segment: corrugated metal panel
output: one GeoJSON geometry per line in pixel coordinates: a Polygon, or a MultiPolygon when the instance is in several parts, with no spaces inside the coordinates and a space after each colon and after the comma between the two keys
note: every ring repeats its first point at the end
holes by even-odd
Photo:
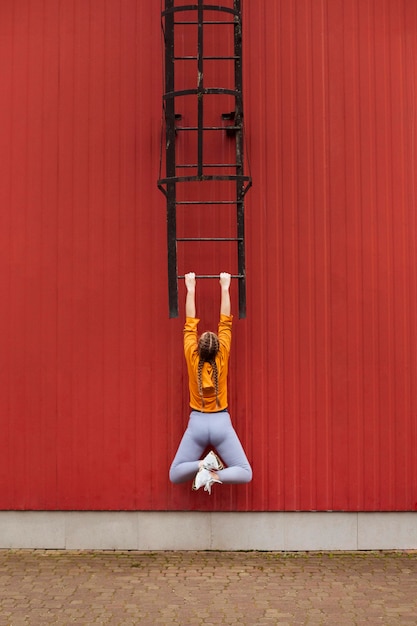
{"type": "MultiPolygon", "coordinates": [[[[31,509],[409,510],[417,508],[416,283],[416,122],[417,8],[412,0],[262,0],[244,3],[244,47],[246,142],[254,185],[247,197],[247,320],[236,319],[230,382],[232,418],[253,463],[254,481],[247,487],[220,487],[212,496],[168,483],[168,467],[187,421],[186,375],[182,353],[182,319],[168,320],[164,197],[156,190],[161,134],[162,53],[159,3],[130,0],[3,0],[0,9],[0,206],[0,381],[0,508],[31,509]]],[[[182,268],[218,272],[235,257],[211,251],[204,262],[197,251],[179,254],[182,268]]],[[[207,281],[200,286],[198,302],[203,327],[215,325],[218,309],[218,286],[207,281]]],[[[178,223],[185,231],[193,220],[200,231],[207,227],[206,218],[182,214],[178,223]]],[[[180,316],[185,311],[180,290],[180,316]]],[[[225,215],[213,214],[217,224],[225,215]]]]}
{"type": "Polygon", "coordinates": [[[253,398],[255,462],[256,489],[252,490],[254,508],[313,509],[412,509],[416,503],[416,397],[412,390],[415,373],[416,306],[415,187],[415,95],[416,9],[412,2],[349,1],[245,3],[248,42],[247,59],[264,59],[256,68],[247,65],[246,106],[254,187],[249,199],[248,228],[250,235],[248,282],[252,299],[248,317],[257,323],[250,327],[246,381],[262,380],[261,396],[253,398]]]}
{"type": "MultiPolygon", "coordinates": [[[[160,74],[149,61],[150,51],[160,69],[160,12],[134,1],[50,0],[39,2],[3,2],[0,9],[2,106],[1,187],[1,273],[2,401],[1,508],[152,508],[154,499],[166,501],[154,487],[155,467],[161,465],[154,445],[164,441],[166,429],[159,426],[165,418],[168,394],[164,353],[170,328],[166,319],[164,214],[155,184],[159,154],[160,128],[160,74]]],[[[163,469],[158,478],[167,492],[165,452],[163,469]]]]}

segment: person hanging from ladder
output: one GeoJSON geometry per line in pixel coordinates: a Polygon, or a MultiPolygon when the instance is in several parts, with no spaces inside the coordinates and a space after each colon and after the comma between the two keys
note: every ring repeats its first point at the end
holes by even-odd
{"type": "Polygon", "coordinates": [[[232,424],[228,409],[227,386],[228,365],[232,333],[232,322],[230,292],[231,274],[221,273],[219,279],[221,290],[220,319],[217,333],[206,331],[198,338],[198,322],[195,301],[196,280],[194,272],[185,275],[186,295],[184,337],[184,352],[188,370],[190,402],[191,411],[187,428],[183,436],[171,466],[169,476],[172,483],[180,483],[193,479],[193,490],[202,487],[211,495],[212,484],[241,484],[250,482],[252,478],[252,470],[240,441],[232,424]],[[201,455],[209,447],[214,448],[219,456],[212,450],[201,460],[201,455]]]}

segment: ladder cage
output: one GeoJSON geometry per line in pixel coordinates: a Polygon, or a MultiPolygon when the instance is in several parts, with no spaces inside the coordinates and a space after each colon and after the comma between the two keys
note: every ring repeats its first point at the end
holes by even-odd
{"type": "MultiPolygon", "coordinates": [[[[167,206],[167,230],[169,317],[178,317],[178,279],[185,276],[178,273],[177,247],[179,242],[183,245],[193,242],[216,245],[231,243],[236,246],[237,272],[232,275],[238,282],[239,317],[246,318],[245,216],[245,196],[252,183],[250,175],[245,175],[244,150],[242,57],[242,23],[241,0],[231,0],[220,5],[207,4],[202,0],[189,4],[179,4],[177,0],[165,0],[165,8],[160,12],[165,50],[163,103],[165,143],[161,142],[161,156],[158,188],[165,194],[167,206]],[[214,207],[223,212],[235,208],[234,234],[177,235],[177,210],[194,210],[214,207]],[[195,183],[199,183],[200,193],[195,193],[195,183]],[[207,185],[212,187],[208,192],[207,185]]],[[[218,278],[218,274],[197,274],[198,278],[218,278]]]]}

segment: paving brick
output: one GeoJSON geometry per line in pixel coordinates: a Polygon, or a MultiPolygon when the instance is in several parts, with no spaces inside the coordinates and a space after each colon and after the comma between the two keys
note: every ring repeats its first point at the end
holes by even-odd
{"type": "Polygon", "coordinates": [[[237,624],[263,626],[369,625],[402,626],[416,624],[417,600],[415,585],[417,578],[417,552],[321,553],[209,552],[147,552],[0,550],[0,626],[43,625],[90,624],[188,626],[233,626],[237,624]]]}

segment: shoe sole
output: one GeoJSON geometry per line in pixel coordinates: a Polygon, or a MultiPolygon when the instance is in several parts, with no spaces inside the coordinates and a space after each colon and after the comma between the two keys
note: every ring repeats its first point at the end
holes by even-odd
{"type": "Polygon", "coordinates": [[[224,466],[222,462],[218,456],[212,451],[208,454],[212,454],[215,458],[217,462],[218,466],[217,468],[211,468],[215,471],[224,469],[224,466]]]}

